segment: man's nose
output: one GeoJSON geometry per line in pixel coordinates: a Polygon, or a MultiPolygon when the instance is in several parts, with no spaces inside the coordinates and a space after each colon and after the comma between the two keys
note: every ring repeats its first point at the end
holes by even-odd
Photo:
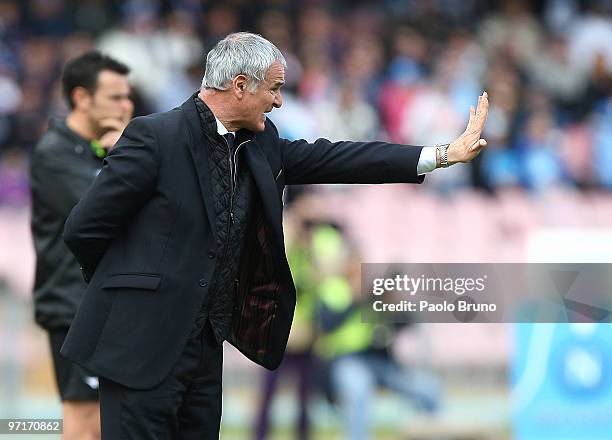
{"type": "Polygon", "coordinates": [[[280,108],[282,105],[282,96],[280,92],[279,92],[275,94],[275,97],[273,105],[276,108],[280,108]]]}
{"type": "Polygon", "coordinates": [[[126,113],[132,112],[133,110],[134,105],[133,101],[129,98],[125,98],[127,99],[122,100],[122,110],[126,113]]]}

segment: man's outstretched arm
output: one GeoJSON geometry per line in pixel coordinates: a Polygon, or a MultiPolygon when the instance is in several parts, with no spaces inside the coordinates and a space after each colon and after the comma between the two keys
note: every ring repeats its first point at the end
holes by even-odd
{"type": "MultiPolygon", "coordinates": [[[[303,140],[291,141],[280,139],[285,184],[332,183],[419,183],[423,181],[423,167],[418,166],[423,153],[430,154],[432,150],[427,151],[422,147],[409,146],[379,142],[333,142],[323,139],[310,143],[303,140]]],[[[446,152],[449,165],[460,162],[470,162],[486,145],[486,141],[480,138],[488,112],[488,98],[486,92],[478,98],[477,109],[471,108],[469,122],[464,133],[448,145],[446,152]]],[[[441,155],[445,148],[435,149],[436,162],[424,171],[443,166],[444,159],[441,155]]]]}

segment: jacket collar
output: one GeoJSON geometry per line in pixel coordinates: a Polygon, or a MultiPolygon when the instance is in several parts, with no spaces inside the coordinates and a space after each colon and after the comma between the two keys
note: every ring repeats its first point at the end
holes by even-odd
{"type": "MultiPolygon", "coordinates": [[[[196,118],[197,119],[201,117],[201,122],[197,123],[202,126],[204,133],[212,137],[218,132],[217,120],[215,116],[208,106],[198,97],[199,91],[193,94],[181,107],[185,110],[191,110],[191,107],[195,108],[196,118]],[[192,106],[188,105],[191,101],[192,106]]],[[[241,143],[245,141],[254,139],[254,133],[246,129],[241,129],[234,133],[235,134],[237,142],[241,143]]]]}
{"type": "Polygon", "coordinates": [[[65,119],[51,118],[50,123],[50,127],[54,130],[60,133],[64,136],[83,145],[90,146],[90,141],[82,137],[74,131],[68,127],[65,119]]]}
{"type": "Polygon", "coordinates": [[[198,96],[198,92],[196,92],[190,98],[193,102],[197,112],[200,118],[202,127],[205,133],[211,136],[218,132],[217,120],[214,115],[210,109],[198,96]]]}
{"type": "Polygon", "coordinates": [[[180,108],[186,118],[189,138],[189,150],[192,157],[197,176],[201,194],[207,215],[210,229],[215,237],[216,235],[216,223],[214,215],[214,204],[211,191],[207,190],[211,185],[209,162],[209,158],[205,148],[202,148],[205,141],[204,136],[205,132],[209,138],[213,137],[216,130],[216,122],[214,116],[210,110],[205,106],[204,118],[201,119],[194,99],[196,95],[195,93],[183,103],[180,108]]]}
{"type": "MultiPolygon", "coordinates": [[[[201,193],[206,209],[211,230],[216,234],[216,223],[214,215],[214,203],[211,190],[206,190],[211,187],[209,159],[206,148],[202,148],[204,140],[204,133],[212,139],[216,133],[218,135],[215,117],[206,104],[202,103],[205,118],[201,121],[194,98],[198,94],[194,94],[180,106],[186,118],[190,137],[189,147],[197,174],[201,193]]],[[[273,174],[263,149],[255,139],[254,133],[244,128],[236,132],[237,145],[247,141],[251,141],[252,146],[246,148],[245,155],[255,181],[261,195],[264,207],[278,237],[282,237],[282,229],[277,219],[281,216],[282,207],[276,195],[276,187],[273,174]]]]}

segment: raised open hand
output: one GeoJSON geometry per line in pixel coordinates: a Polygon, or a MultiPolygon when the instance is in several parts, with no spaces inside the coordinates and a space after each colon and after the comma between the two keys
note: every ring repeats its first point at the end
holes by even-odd
{"type": "Polygon", "coordinates": [[[472,106],[470,108],[470,116],[466,130],[454,141],[450,145],[448,149],[448,160],[449,164],[460,162],[469,162],[480,153],[483,147],[487,145],[486,140],[481,138],[481,136],[487,117],[489,105],[487,92],[484,92],[478,99],[478,103],[476,109],[472,106]]]}

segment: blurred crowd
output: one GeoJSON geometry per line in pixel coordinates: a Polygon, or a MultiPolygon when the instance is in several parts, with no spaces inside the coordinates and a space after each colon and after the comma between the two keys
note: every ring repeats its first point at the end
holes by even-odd
{"type": "MultiPolygon", "coordinates": [[[[403,330],[353,326],[360,306],[355,295],[353,263],[348,255],[338,256],[342,249],[366,261],[524,261],[529,235],[542,228],[553,226],[609,228],[612,211],[608,192],[612,187],[612,39],[612,0],[225,0],[0,0],[0,279],[24,298],[29,298],[34,261],[25,210],[2,209],[29,206],[28,155],[52,117],[63,117],[68,111],[59,81],[64,62],[94,47],[130,65],[136,116],[178,106],[201,86],[205,52],[222,37],[235,30],[256,31],[277,44],[288,61],[282,108],[269,114],[285,139],[382,140],[418,145],[448,142],[460,135],[467,121],[469,108],[484,89],[489,93],[491,106],[485,132],[489,147],[472,163],[429,174],[426,185],[416,190],[402,186],[361,188],[360,192],[320,191],[323,205],[317,209],[297,196],[285,223],[290,261],[300,296],[287,358],[281,370],[265,377],[253,422],[254,438],[265,438],[275,419],[271,404],[281,376],[292,373],[297,376],[299,409],[296,433],[306,439],[308,431],[307,401],[317,381],[348,427],[367,424],[374,384],[386,386],[432,413],[445,399],[433,378],[409,382],[410,388],[398,389],[393,379],[397,360],[393,348],[418,345],[395,337],[413,333],[415,325],[403,330]],[[312,377],[307,374],[316,361],[327,378],[312,377]],[[374,376],[383,364],[387,383],[374,376]],[[325,211],[323,219],[312,218],[315,211],[325,211]],[[430,195],[455,193],[452,199],[430,195]],[[455,227],[446,228],[451,217],[455,227]]],[[[432,362],[464,365],[476,361],[479,380],[487,364],[508,366],[510,349],[505,329],[472,327],[459,331],[432,325],[432,362]]],[[[22,361],[17,371],[38,363],[22,361]]],[[[412,377],[418,377],[408,358],[412,377]]]]}
{"type": "Polygon", "coordinates": [[[51,116],[62,116],[67,111],[58,79],[65,61],[94,46],[130,65],[136,115],[175,108],[200,86],[205,52],[220,38],[234,30],[252,30],[273,41],[286,55],[288,66],[283,108],[270,114],[285,138],[321,138],[359,140],[379,139],[418,145],[450,141],[460,134],[467,120],[469,106],[483,89],[489,91],[491,106],[485,134],[490,146],[473,164],[454,167],[443,173],[433,173],[428,188],[445,193],[470,186],[493,193],[509,186],[537,193],[555,186],[581,190],[612,189],[612,2],[601,0],[401,0],[358,1],[280,0],[232,0],[220,2],[191,0],[0,0],[0,205],[27,205],[27,157],[51,116]]]}

